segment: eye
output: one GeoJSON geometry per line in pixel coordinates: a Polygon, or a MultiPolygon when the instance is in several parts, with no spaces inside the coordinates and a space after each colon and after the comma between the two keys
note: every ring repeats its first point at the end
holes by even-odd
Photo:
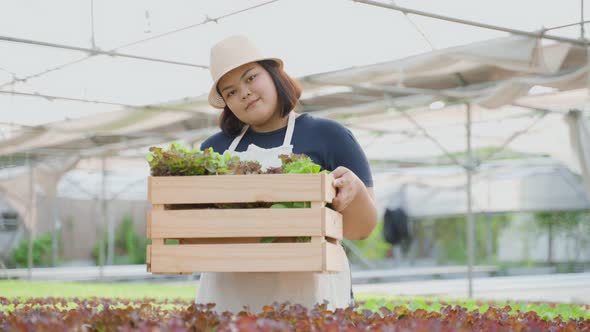
{"type": "Polygon", "coordinates": [[[256,78],[257,74],[252,74],[254,75],[249,76],[247,80],[247,82],[251,82],[252,81],[256,78]]]}
{"type": "Polygon", "coordinates": [[[226,96],[226,98],[228,98],[235,94],[235,89],[230,91],[229,91],[226,96]]]}

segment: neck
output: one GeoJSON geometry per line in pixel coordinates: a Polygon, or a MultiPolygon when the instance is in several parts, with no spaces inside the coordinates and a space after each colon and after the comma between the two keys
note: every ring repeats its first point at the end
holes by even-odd
{"type": "Polygon", "coordinates": [[[287,126],[288,122],[289,116],[283,117],[281,117],[279,112],[275,112],[271,119],[270,119],[266,122],[264,124],[258,125],[252,125],[250,126],[255,132],[262,133],[274,131],[284,127],[287,126]]]}

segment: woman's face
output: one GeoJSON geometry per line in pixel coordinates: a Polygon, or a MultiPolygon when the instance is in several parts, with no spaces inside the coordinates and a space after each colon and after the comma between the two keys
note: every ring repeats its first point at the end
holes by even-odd
{"type": "Polygon", "coordinates": [[[241,121],[254,127],[263,125],[278,115],[278,99],[275,85],[270,75],[260,64],[254,62],[243,65],[232,70],[223,76],[218,83],[218,87],[225,102],[229,108],[241,121]]]}

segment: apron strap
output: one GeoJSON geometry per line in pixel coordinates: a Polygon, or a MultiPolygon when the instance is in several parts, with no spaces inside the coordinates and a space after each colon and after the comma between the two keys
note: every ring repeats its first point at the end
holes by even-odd
{"type": "Polygon", "coordinates": [[[294,130],[295,122],[295,118],[296,118],[295,114],[292,110],[289,114],[287,129],[284,139],[283,146],[287,146],[291,145],[291,142],[294,130]]]}
{"type": "Polygon", "coordinates": [[[235,138],[232,142],[228,149],[226,150],[230,152],[230,153],[235,151],[236,148],[246,132],[249,128],[249,125],[245,125],[240,134],[240,135],[235,138]]]}
{"type": "MultiPolygon", "coordinates": [[[[287,129],[284,139],[283,146],[287,146],[291,145],[291,142],[294,130],[295,122],[295,114],[292,110],[289,114],[287,129]]],[[[234,152],[243,137],[249,128],[249,125],[245,125],[241,132],[239,136],[235,137],[234,139],[226,151],[234,152]]]]}

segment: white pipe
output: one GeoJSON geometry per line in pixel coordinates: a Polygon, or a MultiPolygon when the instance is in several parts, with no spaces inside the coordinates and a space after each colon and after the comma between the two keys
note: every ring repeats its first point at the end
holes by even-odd
{"type": "Polygon", "coordinates": [[[402,12],[402,13],[406,14],[408,13],[456,23],[478,27],[493,30],[505,32],[512,34],[536,38],[540,38],[570,43],[575,45],[584,46],[587,44],[585,40],[581,40],[545,34],[544,31],[538,33],[525,31],[509,28],[487,24],[440,15],[417,10],[405,7],[403,7],[391,4],[386,4],[375,1],[367,0],[353,0],[353,1],[367,4],[379,7],[386,8],[402,12]]]}
{"type": "Polygon", "coordinates": [[[208,66],[183,62],[147,57],[134,55],[96,49],[65,45],[34,40],[4,36],[0,36],[0,41],[20,43],[61,49],[84,52],[93,55],[106,55],[110,56],[128,58],[148,61],[193,67],[204,69],[208,69],[208,66]]]}
{"type": "Polygon", "coordinates": [[[471,106],[468,102],[466,111],[467,115],[467,122],[466,126],[467,132],[467,160],[466,164],[467,184],[466,188],[467,200],[467,247],[468,269],[467,277],[468,279],[468,297],[473,298],[473,270],[475,251],[474,241],[474,216],[472,210],[472,178],[474,170],[474,164],[472,156],[471,135],[471,106]]]}

